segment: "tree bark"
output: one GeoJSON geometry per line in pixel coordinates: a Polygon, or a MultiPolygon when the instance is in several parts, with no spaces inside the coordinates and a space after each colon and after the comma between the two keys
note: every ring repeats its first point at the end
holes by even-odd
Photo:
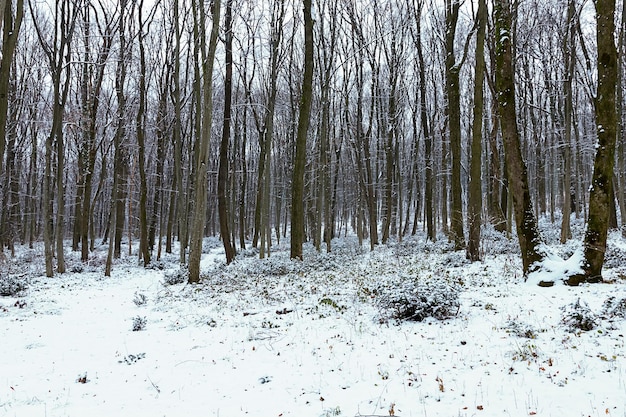
{"type": "Polygon", "coordinates": [[[461,67],[456,61],[454,49],[458,17],[460,5],[459,0],[446,0],[446,83],[447,103],[446,112],[448,117],[451,160],[451,180],[450,189],[451,197],[450,218],[451,222],[450,227],[451,238],[457,251],[466,247],[465,243],[463,223],[462,191],[461,182],[461,132],[460,83],[459,74],[461,67]]]}
{"type": "Polygon", "coordinates": [[[575,4],[574,0],[568,0],[567,23],[567,31],[564,44],[565,77],[563,86],[565,95],[564,100],[564,113],[563,152],[563,189],[562,220],[560,242],[564,243],[571,238],[571,227],[570,223],[571,207],[571,147],[573,102],[572,81],[575,74],[575,66],[576,58],[574,21],[575,13],[575,4]]]}
{"type": "MultiPolygon", "coordinates": [[[[195,202],[192,219],[192,225],[190,238],[189,269],[189,283],[198,283],[200,279],[200,263],[202,251],[202,244],[206,220],[207,188],[207,176],[212,119],[212,109],[213,105],[212,94],[212,82],[214,62],[217,45],[219,30],[220,9],[221,1],[215,0],[212,5],[212,25],[209,40],[208,50],[205,54],[206,33],[204,27],[200,28],[203,33],[201,37],[203,61],[202,69],[203,81],[202,112],[202,125],[201,136],[198,140],[198,156],[196,168],[195,197],[195,202]]],[[[202,25],[205,19],[201,17],[202,25]]]]}
{"type": "Polygon", "coordinates": [[[480,247],[482,204],[482,189],[481,170],[482,162],[483,106],[484,102],[483,95],[485,72],[484,47],[487,15],[486,0],[479,0],[477,15],[477,28],[475,58],[475,76],[472,133],[468,211],[469,236],[467,250],[467,258],[474,262],[480,260],[480,247]]]}
{"type": "Polygon", "coordinates": [[[232,88],[232,75],[233,71],[232,52],[233,29],[232,28],[232,0],[227,0],[225,15],[225,57],[226,71],[224,83],[224,108],[223,127],[219,155],[218,182],[218,213],[219,217],[220,233],[225,251],[227,265],[231,263],[235,256],[235,249],[232,243],[230,230],[227,192],[229,159],[229,149],[231,118],[232,88]]]}
{"type": "Polygon", "coordinates": [[[142,13],[143,7],[143,0],[140,0],[138,7],[138,17],[139,25],[138,29],[139,57],[139,101],[138,110],[136,118],[136,130],[138,149],[138,163],[140,182],[139,220],[140,224],[140,241],[139,250],[144,266],[149,266],[151,259],[151,253],[148,241],[147,193],[147,185],[145,161],[146,100],[147,100],[146,64],[145,47],[144,39],[146,35],[144,31],[146,24],[143,19],[142,13]]]}
{"type": "Polygon", "coordinates": [[[24,5],[23,0],[17,0],[15,16],[13,13],[12,4],[12,0],[3,0],[0,3],[0,11],[1,15],[0,23],[3,29],[2,34],[2,56],[0,62],[0,172],[2,172],[2,167],[6,143],[6,135],[8,111],[9,93],[9,83],[11,75],[11,68],[24,13],[24,5]]]}
{"type": "Polygon", "coordinates": [[[571,285],[577,285],[585,281],[590,282],[600,282],[606,249],[610,207],[613,196],[613,174],[617,128],[616,100],[617,62],[617,51],[615,43],[615,0],[597,0],[596,5],[597,27],[596,33],[598,53],[597,58],[597,94],[595,102],[597,134],[598,139],[591,187],[589,198],[589,211],[584,242],[584,258],[583,268],[584,274],[570,277],[567,282],[571,285]]]}
{"type": "Polygon", "coordinates": [[[494,10],[496,45],[496,89],[498,98],[500,121],[505,153],[507,175],[512,197],[512,203],[519,243],[521,251],[524,276],[534,270],[539,262],[543,261],[544,255],[541,250],[541,237],[539,233],[529,191],[527,169],[526,165],[522,157],[520,139],[518,131],[517,120],[513,58],[513,37],[512,28],[513,8],[510,0],[495,0],[494,5],[494,10]]]}
{"type": "Polygon", "coordinates": [[[304,238],[304,204],[303,199],[305,162],[306,164],[306,143],[312,103],[312,92],[314,61],[312,4],[312,0],[303,0],[304,12],[304,27],[305,39],[304,62],[304,71],[297,131],[292,187],[291,226],[291,247],[290,258],[303,260],[302,246],[304,238]]]}

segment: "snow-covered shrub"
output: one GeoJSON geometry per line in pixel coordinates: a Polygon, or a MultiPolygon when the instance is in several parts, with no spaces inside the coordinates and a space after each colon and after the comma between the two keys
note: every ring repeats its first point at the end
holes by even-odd
{"type": "Polygon", "coordinates": [[[133,301],[136,306],[142,306],[147,304],[147,298],[145,294],[135,292],[134,296],[133,301]]]}
{"type": "Polygon", "coordinates": [[[157,261],[151,261],[146,268],[146,269],[157,270],[164,270],[166,267],[166,263],[161,260],[157,261]]]}
{"type": "Polygon", "coordinates": [[[514,236],[509,236],[505,233],[497,231],[491,223],[484,225],[481,229],[481,237],[483,241],[484,249],[485,254],[493,255],[512,254],[516,255],[520,252],[518,241],[514,236]]]}
{"type": "Polygon", "coordinates": [[[602,313],[605,316],[611,318],[613,317],[626,318],[626,298],[617,299],[615,296],[611,296],[605,300],[603,304],[602,313]]]}
{"type": "Polygon", "coordinates": [[[213,237],[208,237],[203,239],[202,246],[202,251],[203,253],[207,253],[214,249],[218,249],[218,248],[222,247],[222,243],[220,239],[216,237],[211,236],[213,237]]]}
{"type": "Polygon", "coordinates": [[[506,332],[514,335],[521,338],[532,339],[537,339],[537,334],[536,330],[529,325],[516,320],[510,319],[512,320],[508,320],[504,328],[506,332]]]}
{"type": "Polygon", "coordinates": [[[144,358],[145,358],[146,354],[144,353],[140,353],[136,354],[130,354],[126,356],[120,360],[118,360],[118,363],[124,363],[128,365],[131,365],[135,363],[144,358]]]}
{"type": "Polygon", "coordinates": [[[26,279],[12,274],[3,275],[3,273],[0,277],[0,296],[15,296],[19,295],[25,291],[28,287],[28,283],[26,279]]]}
{"type": "Polygon", "coordinates": [[[145,330],[145,328],[147,324],[147,320],[145,316],[135,316],[133,319],[132,327],[132,331],[138,331],[145,330]]]}
{"type": "Polygon", "coordinates": [[[424,277],[416,276],[398,275],[383,283],[373,290],[376,302],[383,320],[394,319],[402,320],[421,321],[429,317],[441,320],[452,317],[458,313],[460,306],[459,296],[460,292],[460,285],[448,276],[432,276],[424,277]]]}
{"type": "Polygon", "coordinates": [[[514,350],[512,357],[513,360],[525,362],[535,360],[538,358],[537,346],[531,342],[527,341],[527,342],[521,344],[516,346],[518,347],[514,350]]]}
{"type": "Polygon", "coordinates": [[[594,329],[598,324],[598,318],[591,310],[586,303],[579,298],[577,301],[561,308],[563,312],[561,323],[564,324],[568,331],[574,333],[580,331],[588,331],[594,329]]]}
{"type": "Polygon", "coordinates": [[[181,268],[174,270],[167,271],[164,275],[164,283],[167,285],[174,285],[186,282],[188,280],[189,274],[188,270],[182,267],[181,268]]]}
{"type": "Polygon", "coordinates": [[[607,269],[617,268],[622,267],[626,265],[626,250],[616,245],[612,245],[609,243],[606,249],[605,258],[603,267],[607,269]]]}
{"type": "Polygon", "coordinates": [[[303,267],[302,262],[290,259],[287,254],[276,254],[259,262],[251,264],[254,266],[255,270],[250,272],[262,275],[277,276],[283,276],[292,273],[299,272],[303,267]]]}

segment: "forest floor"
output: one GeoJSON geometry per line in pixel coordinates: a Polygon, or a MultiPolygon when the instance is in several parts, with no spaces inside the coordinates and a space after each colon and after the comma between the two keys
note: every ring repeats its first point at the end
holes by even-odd
{"type": "MultiPolygon", "coordinates": [[[[3,266],[5,278],[11,274],[29,282],[19,295],[0,297],[0,416],[30,417],[161,416],[281,417],[328,416],[626,416],[626,242],[616,233],[611,235],[604,278],[611,283],[543,288],[524,281],[516,243],[490,231],[484,234],[484,261],[470,264],[463,253],[451,251],[444,239],[435,244],[425,242],[421,235],[369,251],[350,237],[334,240],[332,253],[318,253],[306,244],[304,262],[289,261],[288,243],[275,246],[269,259],[259,260],[256,250],[246,250],[227,267],[217,239],[205,240],[202,285],[171,284],[180,274],[176,255],[167,255],[150,270],[139,266],[136,256],[125,256],[116,262],[110,279],[103,276],[106,247],[97,248],[89,264],[81,264],[78,254],[68,252],[69,273],[45,278],[41,248],[20,248],[16,257],[3,266]],[[447,319],[395,320],[388,302],[399,282],[413,279],[428,300],[448,305],[447,319]],[[430,281],[442,284],[430,292],[430,281]]],[[[551,250],[565,258],[579,251],[582,227],[578,222],[574,241],[559,246],[558,231],[550,223],[542,222],[542,230],[551,250]]]]}

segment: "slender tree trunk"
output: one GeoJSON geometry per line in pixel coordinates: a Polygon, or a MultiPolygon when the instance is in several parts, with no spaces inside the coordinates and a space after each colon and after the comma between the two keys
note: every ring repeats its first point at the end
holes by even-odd
{"type": "Polygon", "coordinates": [[[146,65],[145,48],[144,39],[146,35],[144,28],[145,23],[142,16],[143,4],[143,0],[140,0],[138,7],[138,16],[139,26],[138,30],[139,56],[140,65],[139,72],[139,103],[138,112],[136,118],[136,131],[138,147],[138,163],[140,182],[139,220],[140,230],[140,242],[139,246],[140,256],[143,260],[144,266],[149,266],[151,259],[151,253],[148,241],[147,193],[147,185],[145,161],[146,99],[147,101],[146,65]]]}
{"type": "Polygon", "coordinates": [[[576,58],[574,20],[575,14],[575,0],[568,0],[567,24],[568,32],[565,39],[564,51],[565,71],[564,91],[565,95],[564,112],[563,157],[564,161],[563,184],[563,191],[562,220],[560,242],[564,243],[571,238],[570,216],[571,212],[571,153],[572,119],[573,105],[572,80],[574,76],[576,58]]]}
{"type": "Polygon", "coordinates": [[[624,75],[626,68],[626,8],[623,3],[622,7],[621,24],[619,33],[618,60],[618,74],[617,83],[618,87],[616,93],[616,105],[618,122],[617,165],[616,171],[618,178],[617,184],[615,185],[620,211],[622,237],[626,237],[626,141],[626,121],[624,117],[624,93],[623,89],[624,75]]]}
{"type": "Polygon", "coordinates": [[[467,249],[467,258],[474,262],[480,260],[480,246],[482,203],[482,188],[481,169],[482,165],[483,105],[483,92],[485,73],[484,47],[487,13],[486,0],[479,0],[477,15],[477,27],[475,58],[475,76],[471,152],[468,213],[469,237],[467,249]]]}
{"type": "MultiPolygon", "coordinates": [[[[213,105],[212,96],[212,85],[213,69],[219,31],[220,8],[221,0],[215,0],[212,5],[212,23],[207,53],[204,45],[206,33],[204,28],[200,28],[203,33],[201,37],[203,61],[202,71],[203,75],[202,118],[202,130],[198,145],[198,156],[196,170],[195,195],[195,204],[192,219],[192,225],[190,238],[189,271],[189,283],[198,283],[200,279],[200,263],[202,251],[202,244],[206,220],[207,188],[207,181],[209,157],[209,150],[212,122],[212,109],[213,105]]],[[[205,19],[202,15],[201,20],[203,27],[205,19]]]]}
{"type": "Polygon", "coordinates": [[[450,214],[451,218],[450,230],[456,251],[465,248],[465,243],[463,223],[462,193],[461,180],[461,132],[460,85],[459,74],[461,67],[456,61],[454,49],[458,17],[460,4],[459,0],[446,0],[446,82],[447,104],[446,110],[448,115],[451,159],[451,182],[450,186],[451,200],[450,214]]]}
{"type": "Polygon", "coordinates": [[[304,175],[306,159],[306,143],[312,103],[312,91],[314,62],[312,0],[303,0],[304,14],[305,47],[304,54],[304,72],[302,84],[302,94],[300,100],[300,110],[299,114],[294,162],[291,215],[291,249],[290,258],[303,260],[302,246],[304,238],[304,194],[304,175]]]}
{"type": "Polygon", "coordinates": [[[156,176],[152,208],[148,231],[148,246],[151,253],[153,252],[155,243],[157,224],[159,225],[159,236],[157,260],[160,260],[161,256],[162,233],[164,224],[163,219],[164,208],[163,195],[164,168],[166,147],[167,125],[167,95],[169,88],[168,82],[170,75],[170,67],[168,64],[161,77],[161,84],[159,94],[157,117],[156,140],[156,159],[155,163],[156,167],[156,176]],[[159,222],[159,212],[161,218],[159,222]]]}
{"type": "MultiPolygon", "coordinates": [[[[175,184],[178,196],[172,195],[172,210],[176,209],[178,216],[178,236],[180,245],[179,260],[181,265],[186,264],[186,258],[188,239],[188,190],[184,188],[184,183],[182,161],[183,150],[182,123],[181,72],[180,65],[181,43],[181,34],[179,10],[179,0],[174,0],[173,7],[175,38],[173,58],[174,64],[174,72],[173,76],[174,86],[173,95],[174,117],[173,131],[174,153],[174,174],[175,184]]],[[[172,220],[168,224],[173,225],[172,220]]],[[[170,242],[170,252],[171,250],[171,240],[170,242]]]]}
{"type": "Polygon", "coordinates": [[[17,0],[15,15],[13,13],[13,0],[3,0],[0,4],[0,23],[3,29],[2,34],[2,55],[0,59],[0,172],[2,172],[2,167],[6,143],[6,136],[9,95],[9,83],[11,76],[12,63],[23,18],[24,12],[24,5],[23,0],[17,0]]]}
{"type": "Polygon", "coordinates": [[[512,7],[511,0],[495,0],[494,5],[494,10],[496,46],[496,87],[498,98],[500,121],[505,153],[508,180],[511,188],[512,202],[518,238],[521,252],[524,276],[534,269],[536,264],[542,261],[544,256],[541,250],[541,240],[530,196],[526,165],[522,157],[520,140],[517,124],[513,59],[512,7]]]}
{"type": "Polygon", "coordinates": [[[222,136],[220,146],[218,176],[218,209],[220,229],[220,233],[225,251],[226,259],[227,264],[231,263],[235,256],[235,249],[231,240],[227,192],[229,159],[229,150],[231,115],[232,91],[232,75],[233,71],[232,52],[232,42],[233,38],[232,27],[232,0],[227,0],[225,15],[225,50],[226,72],[224,83],[224,112],[222,136]]]}
{"type": "Polygon", "coordinates": [[[423,55],[421,20],[421,14],[423,5],[420,0],[415,11],[416,31],[415,45],[417,50],[417,54],[419,66],[419,94],[420,120],[422,132],[424,137],[425,159],[425,197],[424,206],[427,236],[430,241],[434,242],[436,239],[436,232],[434,212],[434,198],[433,196],[435,179],[433,173],[433,141],[428,119],[426,99],[427,98],[426,77],[426,67],[423,55]]]}

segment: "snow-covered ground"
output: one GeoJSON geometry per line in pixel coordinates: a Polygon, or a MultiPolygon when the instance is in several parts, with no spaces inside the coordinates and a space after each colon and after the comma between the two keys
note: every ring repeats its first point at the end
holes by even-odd
{"type": "MultiPolygon", "coordinates": [[[[115,263],[111,279],[103,276],[104,247],[94,255],[92,264],[82,266],[77,254],[68,253],[70,273],[45,279],[40,251],[21,249],[10,267],[12,273],[29,277],[29,286],[21,295],[0,297],[0,416],[70,416],[74,417],[111,416],[403,416],[626,416],[626,321],[613,306],[626,297],[626,242],[614,233],[604,278],[612,282],[572,288],[560,285],[545,289],[524,282],[515,244],[486,233],[484,262],[468,264],[463,253],[450,251],[446,244],[431,244],[418,237],[368,251],[350,237],[336,240],[332,254],[318,253],[306,245],[304,263],[288,260],[288,246],[274,247],[270,259],[260,260],[253,249],[239,255],[235,263],[225,267],[218,240],[207,239],[203,265],[204,281],[201,285],[164,284],[177,274],[177,255],[169,255],[152,270],[137,266],[137,257],[127,256],[115,263]],[[401,321],[390,319],[380,307],[381,288],[400,277],[416,277],[423,282],[446,282],[460,291],[458,312],[448,320],[401,321]],[[591,331],[576,330],[577,314],[590,322],[591,331]]],[[[550,244],[555,252],[566,258],[577,250],[578,240],[564,246],[550,244]]],[[[553,243],[555,231],[547,230],[546,239],[553,243]]]]}

